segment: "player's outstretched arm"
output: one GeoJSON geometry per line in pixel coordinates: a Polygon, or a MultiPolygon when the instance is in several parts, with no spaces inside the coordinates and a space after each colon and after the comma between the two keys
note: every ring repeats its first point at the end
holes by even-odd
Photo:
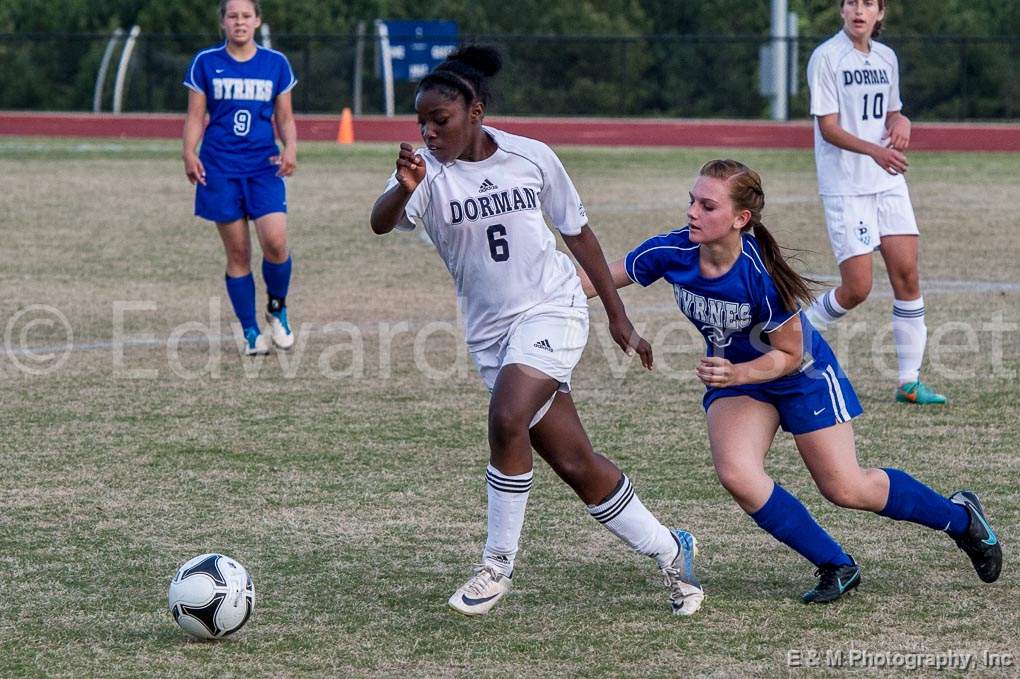
{"type": "Polygon", "coordinates": [[[864,140],[846,131],[839,125],[839,113],[818,116],[819,131],[824,139],[835,146],[847,150],[869,156],[881,167],[890,174],[901,174],[907,171],[909,164],[905,155],[894,147],[878,145],[864,140]]]}
{"type": "Polygon", "coordinates": [[[396,185],[388,189],[378,198],[373,206],[370,218],[370,222],[373,232],[380,235],[392,231],[401,219],[405,206],[420,182],[425,178],[426,168],[424,159],[414,153],[413,146],[402,142],[396,163],[396,185]]]}
{"type": "Polygon", "coordinates": [[[192,184],[200,183],[206,185],[206,177],[204,167],[196,152],[196,148],[204,133],[206,109],[206,98],[204,94],[189,89],[187,113],[183,132],[182,157],[187,177],[192,184]]]}
{"type": "Polygon", "coordinates": [[[591,286],[602,300],[608,316],[611,335],[618,345],[629,355],[637,352],[641,358],[642,364],[650,371],[653,363],[652,349],[649,343],[638,334],[627,316],[623,303],[616,291],[617,287],[596,235],[586,224],[579,234],[573,236],[563,235],[564,241],[580,265],[591,286]]]}
{"type": "MultiPolygon", "coordinates": [[[[625,263],[625,259],[621,258],[609,264],[609,269],[613,284],[617,290],[632,284],[632,281],[626,272],[625,263]]],[[[583,290],[587,298],[592,298],[599,295],[587,274],[583,269],[579,268],[578,274],[581,281],[583,290]]]]}

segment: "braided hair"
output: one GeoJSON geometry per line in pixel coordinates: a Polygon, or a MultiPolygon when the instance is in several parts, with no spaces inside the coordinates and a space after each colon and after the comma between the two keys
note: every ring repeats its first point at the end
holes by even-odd
{"type": "Polygon", "coordinates": [[[438,90],[450,99],[463,96],[466,106],[478,101],[487,107],[492,95],[489,79],[497,74],[502,68],[502,56],[496,48],[488,46],[468,45],[460,48],[453,52],[429,74],[420,81],[416,91],[416,95],[429,90],[438,90]]]}

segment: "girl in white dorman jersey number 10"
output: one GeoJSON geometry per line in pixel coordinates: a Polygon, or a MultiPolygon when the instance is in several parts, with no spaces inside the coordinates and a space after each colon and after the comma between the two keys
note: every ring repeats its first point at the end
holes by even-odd
{"type": "Polygon", "coordinates": [[[877,249],[882,253],[894,294],[892,321],[898,364],[897,401],[916,404],[943,404],[947,400],[919,379],[927,338],[924,302],[919,285],[918,248],[919,234],[905,179],[908,163],[905,152],[910,142],[911,121],[901,112],[898,59],[892,49],[871,39],[879,34],[885,14],[886,0],[838,0],[843,21],[843,29],[816,49],[809,60],[810,111],[815,121],[815,153],[819,187],[831,244],[840,270],[841,284],[819,295],[806,312],[817,329],[825,329],[866,299],[872,287],[872,252],[877,249]]]}
{"type": "Polygon", "coordinates": [[[673,613],[689,616],[699,608],[704,594],[692,572],[696,541],[686,530],[669,531],[641,504],[630,481],[611,460],[595,453],[581,424],[570,393],[570,376],[584,349],[588,333],[588,307],[575,268],[566,254],[559,252],[545,219],[550,221],[597,288],[607,310],[611,334],[621,349],[639,354],[645,367],[652,368],[652,351],[647,342],[637,335],[613,286],[602,251],[576,191],[559,159],[545,144],[482,125],[490,95],[489,79],[501,69],[501,56],[492,48],[467,46],[454,53],[419,83],[415,103],[424,149],[401,144],[395,171],[371,213],[372,230],[380,234],[423,226],[453,278],[466,325],[466,342],[491,396],[488,419],[490,457],[486,476],[488,500],[488,535],[479,566],[448,602],[454,610],[470,616],[486,614],[507,592],[511,584],[528,495],[532,485],[533,448],[587,505],[590,514],[635,551],[655,559],[668,587],[673,613]]]}
{"type": "Polygon", "coordinates": [[[196,186],[195,215],[215,222],[226,253],[225,287],[244,334],[244,355],[267,354],[270,345],[260,331],[256,315],[255,281],[251,271],[251,250],[248,220],[252,219],[263,252],[262,271],[268,294],[266,318],[274,344],[281,349],[289,349],[295,340],[287,316],[286,299],[291,276],[292,262],[287,241],[287,215],[285,178],[296,170],[296,127],[293,116],[290,90],[298,83],[284,54],[257,45],[253,38],[261,22],[259,0],[222,0],[219,9],[221,27],[226,36],[223,44],[199,52],[191,62],[183,83],[189,90],[188,108],[183,137],[183,154],[186,176],[196,186]],[[276,146],[273,122],[274,117],[284,146],[282,151],[276,146]],[[194,152],[201,138],[201,152],[194,152]]]}

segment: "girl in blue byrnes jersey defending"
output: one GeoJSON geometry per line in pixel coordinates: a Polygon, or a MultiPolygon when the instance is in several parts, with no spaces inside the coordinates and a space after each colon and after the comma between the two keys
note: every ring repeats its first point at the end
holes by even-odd
{"type": "Polygon", "coordinates": [[[224,44],[198,52],[189,67],[183,83],[189,88],[188,110],[183,135],[183,159],[187,177],[196,187],[195,214],[216,223],[227,256],[225,285],[244,334],[244,354],[266,354],[270,348],[257,323],[255,284],[250,265],[251,249],[248,219],[253,219],[263,254],[262,271],[268,294],[266,318],[275,346],[288,350],[295,342],[287,316],[286,300],[292,267],[287,241],[286,194],[285,179],[296,171],[296,132],[290,90],[298,83],[285,55],[254,43],[255,30],[261,25],[261,12],[258,0],[221,0],[219,11],[221,27],[226,37],[224,44]],[[282,151],[276,146],[273,122],[274,117],[283,145],[282,151]],[[201,154],[194,152],[201,137],[201,154]],[[210,118],[205,128],[206,112],[210,118]]]}
{"type": "MultiPolygon", "coordinates": [[[[896,520],[911,521],[949,534],[970,558],[981,580],[995,582],[1001,569],[1002,550],[974,492],[959,491],[947,499],[899,469],[861,469],[857,460],[851,420],[863,412],[857,396],[827,343],[799,310],[799,303],[811,304],[809,284],[787,265],[777,244],[760,220],[765,198],[759,175],[736,160],[715,160],[704,165],[691,191],[686,227],[648,239],[609,267],[617,288],[636,282],[645,287],[662,278],[672,285],[679,309],[702,332],[708,348],[695,373],[707,388],[703,398],[714,465],[721,483],[756,524],[812,562],[819,582],[801,597],[805,603],[829,603],[860,584],[861,568],[816,522],[802,503],[766,474],[764,459],[779,427],[791,433],[810,474],[825,497],[838,506],[871,511],[896,520]]],[[[595,293],[582,271],[582,281],[589,298],[595,293]]]]}

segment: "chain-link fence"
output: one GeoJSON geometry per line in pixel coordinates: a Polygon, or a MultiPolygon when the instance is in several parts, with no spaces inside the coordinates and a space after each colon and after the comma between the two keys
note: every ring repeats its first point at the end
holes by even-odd
{"type": "MultiPolygon", "coordinates": [[[[770,100],[759,93],[759,49],[766,39],[759,36],[664,35],[635,37],[502,35],[463,37],[464,41],[499,45],[507,59],[504,71],[496,83],[497,97],[492,110],[503,115],[534,115],[767,118],[770,100]]],[[[905,112],[921,120],[1010,119],[1020,117],[1020,37],[891,36],[882,39],[899,53],[905,112]]],[[[109,36],[94,34],[2,34],[0,44],[0,110],[91,110],[96,76],[109,36]]],[[[295,109],[300,112],[335,112],[353,102],[356,37],[352,35],[273,34],[273,47],[287,54],[301,82],[294,92],[295,109]]],[[[194,52],[217,42],[216,36],[192,34],[141,34],[125,79],[123,110],[133,112],[184,111],[187,94],[180,81],[194,52]]],[[[373,39],[366,39],[362,73],[363,113],[378,113],[383,111],[383,94],[373,39]]],[[[827,37],[801,37],[791,45],[797,58],[797,91],[790,99],[790,118],[807,116],[806,63],[814,47],[827,37]]],[[[397,113],[411,112],[414,83],[396,83],[397,113]]],[[[110,110],[118,49],[104,83],[103,110],[110,110]]]]}

